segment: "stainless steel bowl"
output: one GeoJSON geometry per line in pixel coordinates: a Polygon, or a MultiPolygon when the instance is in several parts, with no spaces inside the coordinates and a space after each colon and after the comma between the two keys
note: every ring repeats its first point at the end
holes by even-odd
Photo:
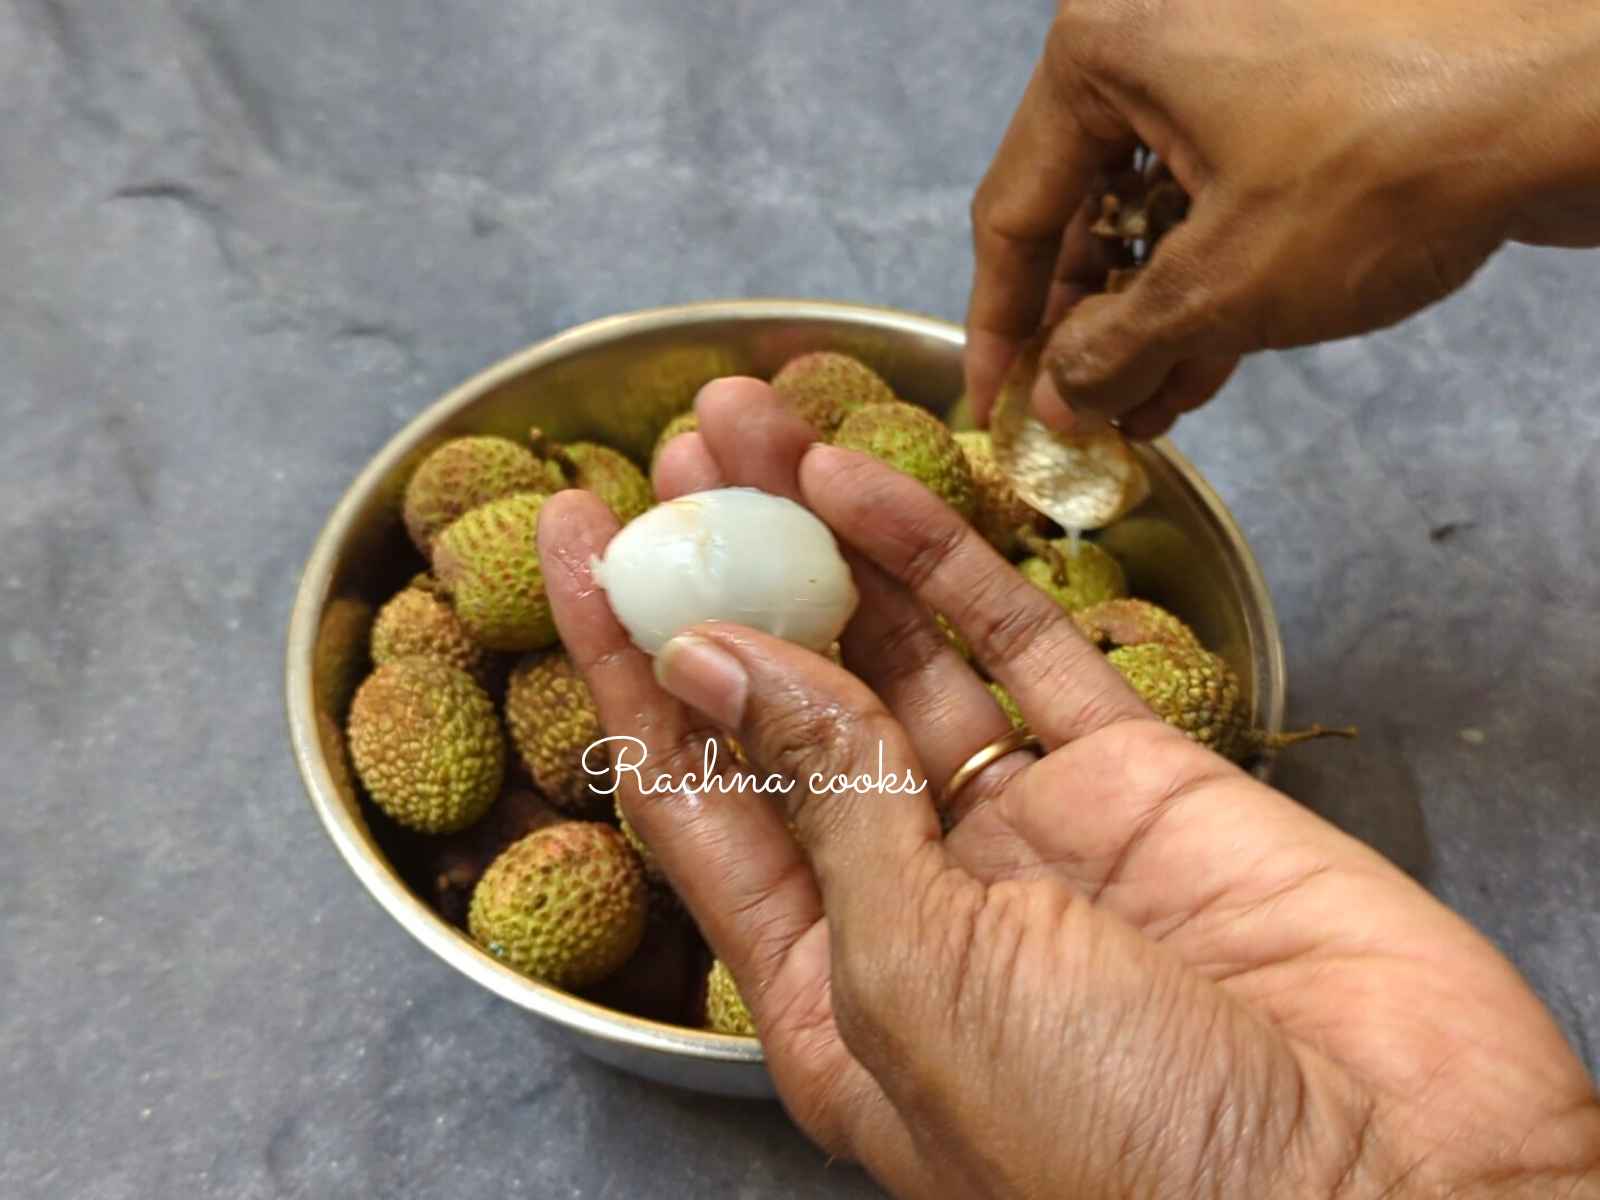
{"type": "MultiPolygon", "coordinates": [[[[780,300],[716,302],[639,312],[592,322],[527,349],[476,376],[427,408],[380,451],[345,493],[315,543],[296,598],[287,644],[287,707],[293,750],[313,805],[340,852],[366,889],[416,939],[467,977],[565,1032],[585,1053],[641,1076],[701,1091],[754,1098],[773,1095],[760,1047],[750,1040],[658,1023],[612,1010],[526,978],[482,951],[411,892],[372,837],[350,776],[338,722],[364,667],[366,634],[374,607],[419,567],[398,515],[404,483],[418,461],[449,436],[490,432],[521,438],[533,424],[562,439],[596,438],[645,459],[658,430],[709,379],[728,374],[768,375],[795,354],[822,347],[850,352],[877,368],[901,396],[947,413],[961,392],[962,330],[940,321],[896,311],[840,304],[780,300]]],[[[1229,512],[1195,469],[1167,442],[1142,449],[1154,488],[1150,502],[1102,536],[1128,567],[1134,590],[1179,611],[1237,671],[1260,727],[1281,729],[1285,664],[1276,617],[1256,562],[1229,512]]]]}

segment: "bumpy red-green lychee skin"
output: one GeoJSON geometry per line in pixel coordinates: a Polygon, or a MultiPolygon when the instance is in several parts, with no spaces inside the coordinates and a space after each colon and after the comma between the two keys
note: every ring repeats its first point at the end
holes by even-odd
{"type": "Polygon", "coordinates": [[[562,450],[574,469],[569,481],[571,486],[589,491],[599,497],[612,511],[620,523],[626,524],[654,505],[655,499],[649,480],[629,458],[610,447],[590,442],[576,442],[565,445],[562,450]]]}
{"type": "Polygon", "coordinates": [[[1066,576],[1064,581],[1057,579],[1055,562],[1036,556],[1028,557],[1017,566],[1021,574],[1069,613],[1109,600],[1127,596],[1126,576],[1120,562],[1093,542],[1081,541],[1074,548],[1069,538],[1059,538],[1052,543],[1064,562],[1066,576]]]}
{"type": "MultiPolygon", "coordinates": [[[[590,690],[569,655],[559,647],[523,657],[513,668],[508,680],[504,710],[513,744],[537,786],[551,804],[571,816],[598,817],[610,809],[610,798],[591,791],[591,783],[604,781],[583,769],[586,750],[602,736],[600,717],[590,690]]],[[[590,765],[605,771],[610,761],[602,751],[589,755],[590,765]]]]}
{"type": "Polygon", "coordinates": [[[914,405],[897,401],[860,408],[844,419],[833,438],[834,445],[865,452],[921,482],[969,521],[976,507],[976,490],[967,458],[947,427],[929,412],[914,405]]]}
{"type": "Polygon", "coordinates": [[[546,592],[537,547],[538,516],[547,497],[537,493],[524,493],[496,500],[471,511],[447,528],[435,541],[434,566],[437,578],[450,595],[453,609],[471,637],[487,649],[502,651],[530,651],[554,645],[558,637],[546,592]]]}
{"type": "Polygon", "coordinates": [[[787,406],[826,437],[830,437],[849,414],[870,405],[895,402],[897,398],[891,388],[876,372],[855,358],[839,353],[823,351],[805,354],[789,361],[772,379],[772,386],[787,406]]]}
{"type": "Polygon", "coordinates": [[[449,525],[473,509],[496,499],[523,492],[552,493],[565,485],[560,472],[517,443],[495,436],[465,436],[447,441],[422,461],[407,485],[403,503],[404,523],[414,544],[426,556],[431,555],[433,541],[449,525]]]}
{"type": "Polygon", "coordinates": [[[489,688],[503,660],[474,641],[446,601],[421,587],[407,587],[389,600],[379,612],[371,630],[371,656],[374,664],[381,665],[402,658],[416,656],[438,659],[465,671],[484,687],[489,688]]]}
{"type": "Polygon", "coordinates": [[[449,833],[469,827],[485,814],[499,793],[505,769],[505,741],[491,700],[479,685],[462,670],[435,659],[410,656],[382,665],[363,683],[352,702],[347,731],[350,754],[358,777],[377,807],[402,826],[423,833],[449,833]]]}
{"type": "Polygon", "coordinates": [[[717,959],[713,963],[707,978],[706,993],[706,1025],[714,1032],[737,1036],[756,1037],[756,1030],[753,1018],[729,970],[721,960],[717,959]]]}
{"type": "Polygon", "coordinates": [[[539,830],[512,845],[491,864],[474,891],[467,922],[473,938],[491,954],[530,977],[565,989],[582,988],[599,982],[627,963],[644,936],[647,908],[646,886],[639,860],[616,830],[602,823],[566,822],[539,830]]]}
{"type": "Polygon", "coordinates": [[[1161,719],[1216,752],[1237,761],[1247,756],[1252,748],[1239,680],[1220,657],[1202,649],[1151,642],[1114,649],[1106,656],[1161,719]]]}
{"type": "Polygon", "coordinates": [[[1202,644],[1193,630],[1174,614],[1147,600],[1129,597],[1104,601],[1072,613],[1074,622],[1087,639],[1099,646],[1111,648],[1149,643],[1157,643],[1180,648],[1200,649],[1202,644]]]}

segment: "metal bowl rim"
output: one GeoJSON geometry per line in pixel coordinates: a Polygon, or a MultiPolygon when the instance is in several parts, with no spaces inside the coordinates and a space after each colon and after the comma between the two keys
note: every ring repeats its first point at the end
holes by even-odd
{"type": "MultiPolygon", "coordinates": [[[[641,310],[593,320],[529,346],[480,371],[432,403],[393,435],[347,488],[316,538],[296,592],[286,644],[286,708],[293,753],[311,804],[344,861],[380,906],[428,950],[501,998],[581,1035],[648,1051],[728,1063],[758,1065],[765,1061],[759,1042],[634,1017],[532,980],[501,964],[447,924],[410,891],[378,855],[340,799],[322,751],[312,691],[313,650],[340,550],[369,495],[420,441],[480,397],[543,364],[624,335],[633,336],[709,321],[829,320],[918,335],[961,349],[965,332],[953,323],[896,309],[841,302],[773,298],[707,301],[641,310]]],[[[1277,617],[1257,561],[1227,506],[1186,457],[1164,437],[1151,445],[1192,490],[1233,551],[1244,586],[1253,603],[1265,656],[1267,708],[1261,715],[1268,730],[1281,727],[1284,702],[1284,657],[1277,617]]]]}

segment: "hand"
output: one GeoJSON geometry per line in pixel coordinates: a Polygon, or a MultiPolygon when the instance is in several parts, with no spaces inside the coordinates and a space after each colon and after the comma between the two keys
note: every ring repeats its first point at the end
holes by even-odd
{"type": "Polygon", "coordinates": [[[1021,342],[1056,324],[1033,401],[1045,423],[1069,429],[1074,410],[1116,417],[1131,436],[1156,436],[1220,389],[1242,353],[1358,334],[1399,321],[1461,286],[1507,237],[1568,245],[1600,243],[1600,10],[1582,0],[1233,0],[1204,5],[1130,0],[1070,0],[1061,4],[1040,63],[973,205],[976,272],[968,317],[968,386],[982,421],[1021,342]],[[1138,142],[1157,152],[1193,200],[1189,218],[1163,240],[1128,291],[1102,295],[1108,251],[1088,230],[1097,212],[1097,176],[1127,167],[1138,142]]]}
{"type": "Polygon", "coordinates": [[[1379,856],[1156,720],[1063,615],[919,484],[865,457],[821,445],[758,381],[713,383],[699,398],[700,434],[676,438],[657,472],[667,493],[738,483],[798,498],[826,520],[849,549],[863,603],[842,644],[852,675],[819,656],[738,626],[712,623],[674,641],[655,664],[630,644],[588,571],[617,526],[589,494],[564,492],[547,503],[539,531],[547,585],[563,639],[594,691],[608,734],[639,737],[651,754],[645,777],[698,770],[705,737],[731,732],[758,766],[803,782],[784,799],[716,791],[619,797],[752,1008],[778,1091],[798,1123],[830,1153],[858,1160],[900,1196],[1377,1196],[1520,1184],[1546,1195],[1600,1159],[1600,1108],[1583,1068],[1519,976],[1484,940],[1379,856]],[[1010,728],[983,685],[930,621],[943,612],[1012,695],[1049,752],[1001,758],[962,792],[945,838],[930,795],[810,792],[806,779],[883,771],[941,784],[969,755],[1010,728]]]}

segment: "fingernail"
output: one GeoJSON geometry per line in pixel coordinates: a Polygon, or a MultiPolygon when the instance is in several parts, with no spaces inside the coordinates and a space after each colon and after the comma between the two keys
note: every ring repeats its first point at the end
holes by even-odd
{"type": "Polygon", "coordinates": [[[718,645],[696,635],[682,635],[668,641],[654,660],[654,673],[661,686],[680,700],[702,712],[719,724],[730,729],[737,729],[741,723],[750,681],[741,663],[718,645]]]}
{"type": "Polygon", "coordinates": [[[1077,424],[1075,413],[1062,397],[1050,371],[1041,368],[1031,395],[1031,404],[1033,411],[1046,426],[1059,432],[1071,433],[1077,424]]]}

